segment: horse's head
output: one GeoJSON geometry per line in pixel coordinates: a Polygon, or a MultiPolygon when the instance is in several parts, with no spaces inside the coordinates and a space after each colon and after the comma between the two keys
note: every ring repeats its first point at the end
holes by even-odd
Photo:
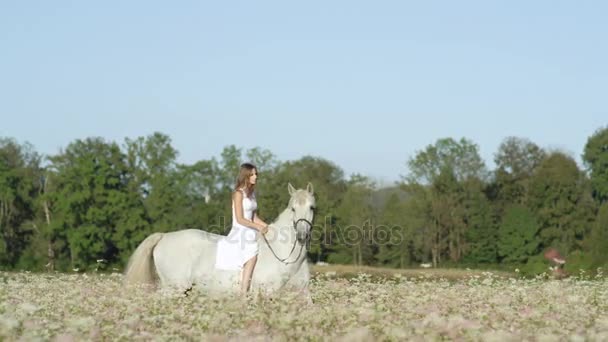
{"type": "Polygon", "coordinates": [[[306,190],[299,189],[297,190],[290,184],[288,184],[288,188],[290,196],[289,205],[292,215],[292,220],[298,242],[302,244],[309,242],[311,231],[313,227],[313,222],[315,206],[315,200],[312,183],[308,183],[306,190]]]}

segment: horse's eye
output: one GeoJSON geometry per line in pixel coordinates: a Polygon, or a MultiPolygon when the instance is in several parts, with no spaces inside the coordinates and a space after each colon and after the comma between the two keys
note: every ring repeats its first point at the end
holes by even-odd
{"type": "Polygon", "coordinates": [[[292,212],[295,212],[295,208],[293,207],[291,208],[292,212]]]}
{"type": "Polygon", "coordinates": [[[314,211],[316,210],[316,207],[314,206],[310,206],[310,209],[314,211]]]}

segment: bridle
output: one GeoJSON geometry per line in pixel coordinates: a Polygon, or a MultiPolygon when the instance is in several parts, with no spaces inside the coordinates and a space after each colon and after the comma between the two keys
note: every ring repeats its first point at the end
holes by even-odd
{"type": "Polygon", "coordinates": [[[282,263],[286,265],[292,264],[298,261],[302,252],[304,245],[306,245],[308,250],[309,244],[310,246],[311,232],[313,227],[313,223],[304,218],[301,218],[295,221],[292,221],[293,227],[296,234],[296,239],[294,239],[294,243],[290,252],[288,256],[284,258],[280,258],[273,249],[265,235],[263,234],[264,240],[272,253],[277,260],[282,263]],[[309,225],[310,229],[306,235],[304,243],[300,243],[300,248],[298,254],[294,260],[290,261],[286,261],[293,253],[295,249],[297,243],[299,242],[297,238],[297,224],[302,221],[309,225]]]}

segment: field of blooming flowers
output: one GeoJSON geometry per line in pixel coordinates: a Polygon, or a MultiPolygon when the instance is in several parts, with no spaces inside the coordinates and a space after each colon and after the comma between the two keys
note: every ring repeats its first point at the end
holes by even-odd
{"type": "Polygon", "coordinates": [[[408,276],[398,272],[382,278],[363,273],[347,279],[332,271],[318,272],[310,283],[314,304],[308,305],[292,298],[218,299],[195,293],[187,296],[122,288],[121,274],[56,274],[0,273],[0,340],[56,340],[60,341],[103,340],[206,340],[219,341],[236,339],[269,340],[408,340],[421,341],[446,339],[488,341],[555,340],[608,340],[608,281],[601,277],[558,280],[510,278],[489,273],[472,274],[455,280],[442,277],[408,276]]]}

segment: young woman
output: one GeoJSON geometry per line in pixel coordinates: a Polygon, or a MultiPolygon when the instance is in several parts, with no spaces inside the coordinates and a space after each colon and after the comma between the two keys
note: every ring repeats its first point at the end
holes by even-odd
{"type": "Polygon", "coordinates": [[[230,232],[226,238],[219,242],[216,263],[216,267],[223,269],[242,269],[241,293],[245,293],[249,291],[252,275],[257,261],[258,247],[258,233],[266,234],[268,230],[268,224],[261,220],[257,214],[257,203],[254,190],[257,182],[257,169],[253,164],[245,163],[241,165],[235,188],[232,194],[232,227],[230,232]]]}

